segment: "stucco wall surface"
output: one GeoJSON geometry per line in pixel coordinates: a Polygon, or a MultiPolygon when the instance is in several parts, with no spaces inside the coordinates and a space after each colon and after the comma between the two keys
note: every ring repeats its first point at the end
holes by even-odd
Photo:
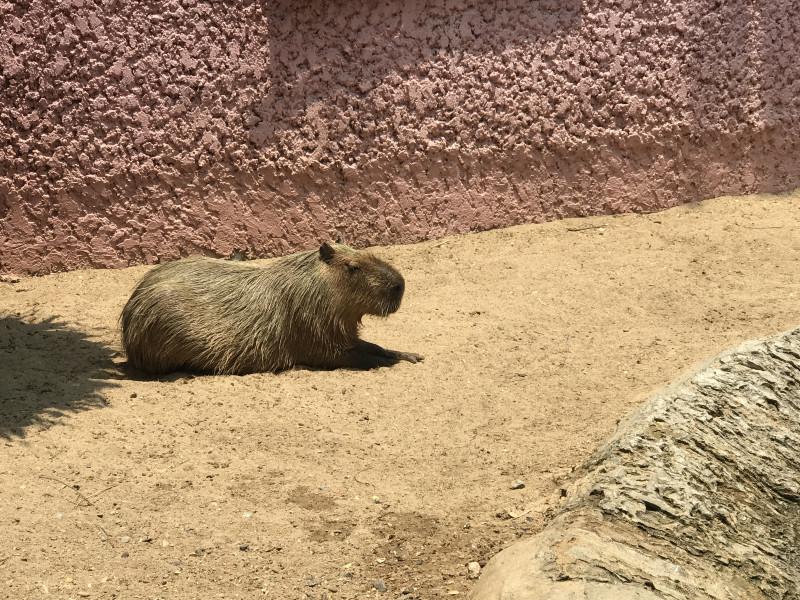
{"type": "Polygon", "coordinates": [[[352,244],[408,242],[443,234],[579,215],[654,209],[724,193],[781,190],[800,185],[800,0],[691,0],[495,0],[293,2],[286,0],[240,2],[84,0],[0,2],[0,271],[39,273],[88,266],[121,266],[199,252],[222,254],[245,248],[254,256],[281,254],[338,234],[352,244]]]}

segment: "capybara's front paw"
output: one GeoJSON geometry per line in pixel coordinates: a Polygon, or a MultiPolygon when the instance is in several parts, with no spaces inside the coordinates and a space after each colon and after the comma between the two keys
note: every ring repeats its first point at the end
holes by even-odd
{"type": "Polygon", "coordinates": [[[413,363],[418,363],[424,361],[424,357],[418,354],[405,352],[397,352],[397,359],[407,361],[413,363]]]}

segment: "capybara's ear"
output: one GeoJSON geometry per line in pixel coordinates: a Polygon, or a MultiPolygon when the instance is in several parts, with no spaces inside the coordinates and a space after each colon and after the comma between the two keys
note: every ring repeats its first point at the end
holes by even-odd
{"type": "Polygon", "coordinates": [[[320,257],[324,262],[329,263],[332,259],[335,253],[333,248],[328,242],[324,242],[320,247],[319,251],[320,257]]]}

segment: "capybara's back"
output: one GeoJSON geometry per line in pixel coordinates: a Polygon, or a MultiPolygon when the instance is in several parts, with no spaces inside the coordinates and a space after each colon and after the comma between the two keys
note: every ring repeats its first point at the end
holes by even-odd
{"type": "MultiPolygon", "coordinates": [[[[122,339],[130,366],[156,375],[178,370],[218,373],[245,373],[282,370],[298,364],[321,367],[353,366],[360,367],[380,366],[386,363],[387,351],[357,339],[360,320],[364,314],[388,315],[399,308],[404,289],[404,279],[394,268],[374,256],[345,247],[323,244],[319,251],[300,253],[277,260],[267,267],[200,257],[187,258],[158,266],[149,271],[135,288],[121,315],[122,339]],[[369,352],[384,358],[364,361],[363,349],[373,347],[369,352]],[[352,351],[357,345],[361,354],[355,356],[352,351]]],[[[395,359],[417,361],[418,355],[396,353],[395,359]]]]}
{"type": "MultiPolygon", "coordinates": [[[[244,346],[254,342],[251,332],[259,326],[269,328],[261,336],[275,335],[269,329],[270,320],[266,317],[273,313],[278,320],[275,293],[254,297],[257,278],[267,272],[245,264],[198,257],[194,257],[157,266],[149,272],[136,287],[122,313],[122,341],[130,364],[138,369],[157,374],[183,369],[224,373],[253,369],[256,365],[243,363],[243,358],[253,358],[244,346]]],[[[264,362],[280,363],[280,344],[273,344],[268,356],[261,357],[264,362]]]]}

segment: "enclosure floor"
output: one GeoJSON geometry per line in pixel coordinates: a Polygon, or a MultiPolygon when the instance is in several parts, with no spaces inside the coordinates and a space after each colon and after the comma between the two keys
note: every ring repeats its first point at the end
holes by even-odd
{"type": "Polygon", "coordinates": [[[485,560],[517,537],[542,528],[546,499],[648,393],[730,345],[800,325],[800,194],[720,199],[650,215],[588,218],[467,235],[418,245],[376,249],[400,268],[407,278],[408,297],[396,316],[366,321],[365,338],[391,347],[425,354],[425,362],[369,372],[293,372],[236,377],[182,377],[161,381],[130,380],[121,369],[116,317],[144,267],[113,271],[84,271],[0,284],[0,545],[0,598],[31,600],[41,598],[200,599],[399,598],[464,597],[470,587],[466,563],[485,560]],[[509,489],[516,478],[525,481],[525,489],[509,489]],[[387,586],[383,595],[372,587],[377,579],[387,586]]]}

